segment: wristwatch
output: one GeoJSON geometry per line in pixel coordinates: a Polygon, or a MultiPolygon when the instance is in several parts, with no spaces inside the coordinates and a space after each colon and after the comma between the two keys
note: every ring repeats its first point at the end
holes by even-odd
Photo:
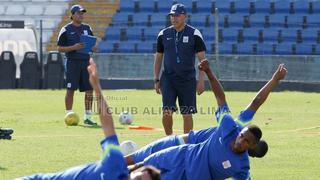
{"type": "Polygon", "coordinates": [[[158,79],[154,79],[154,83],[157,83],[161,81],[158,79]]]}

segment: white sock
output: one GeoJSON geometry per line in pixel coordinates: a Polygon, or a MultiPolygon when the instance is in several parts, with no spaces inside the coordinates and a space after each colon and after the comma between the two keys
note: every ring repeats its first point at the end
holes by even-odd
{"type": "Polygon", "coordinates": [[[92,111],[90,110],[86,110],[84,114],[84,119],[91,119],[92,111]]]}
{"type": "Polygon", "coordinates": [[[73,112],[73,110],[65,110],[66,115],[67,114],[71,112],[73,112]]]}

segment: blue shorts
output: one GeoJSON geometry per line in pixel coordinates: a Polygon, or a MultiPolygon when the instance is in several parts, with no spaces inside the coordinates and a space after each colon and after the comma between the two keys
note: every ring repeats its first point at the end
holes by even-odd
{"type": "Polygon", "coordinates": [[[164,149],[151,155],[144,159],[144,165],[151,165],[155,167],[161,171],[161,179],[166,180],[173,180],[186,179],[185,174],[185,170],[186,166],[185,165],[186,153],[188,150],[188,145],[179,145],[181,146],[176,146],[164,149]]]}
{"type": "Polygon", "coordinates": [[[181,114],[193,114],[197,112],[196,105],[196,85],[197,83],[195,78],[188,80],[177,80],[170,78],[164,73],[162,73],[160,80],[160,85],[161,89],[163,106],[163,110],[169,109],[175,111],[177,110],[176,102],[177,98],[179,103],[180,111],[181,114]]]}
{"type": "Polygon", "coordinates": [[[67,60],[66,65],[66,86],[68,90],[75,90],[79,89],[80,92],[88,91],[92,90],[92,88],[89,81],[89,75],[87,69],[89,62],[88,60],[67,60]]]}

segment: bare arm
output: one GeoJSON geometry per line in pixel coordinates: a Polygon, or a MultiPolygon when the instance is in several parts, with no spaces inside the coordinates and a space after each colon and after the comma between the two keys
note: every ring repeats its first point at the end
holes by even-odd
{"type": "Polygon", "coordinates": [[[207,74],[210,84],[212,91],[213,91],[217,101],[218,106],[222,106],[226,104],[226,100],[223,88],[219,81],[218,80],[215,75],[212,71],[207,60],[205,60],[198,64],[199,69],[203,71],[207,74]]]}
{"type": "Polygon", "coordinates": [[[98,106],[100,119],[102,127],[102,129],[106,137],[108,137],[114,135],[115,135],[115,131],[113,122],[112,113],[109,107],[102,94],[101,88],[99,80],[99,77],[96,65],[93,59],[90,59],[90,64],[88,67],[89,77],[90,83],[94,90],[96,95],[98,106]]]}
{"type": "Polygon", "coordinates": [[[274,87],[278,84],[280,80],[284,79],[285,75],[286,75],[287,71],[284,65],[285,64],[280,64],[270,80],[263,86],[252,101],[248,106],[246,109],[251,109],[249,110],[257,111],[262,104],[263,104],[274,87]]]}
{"type": "MultiPolygon", "coordinates": [[[[198,78],[198,82],[197,89],[198,95],[202,94],[203,93],[205,89],[204,80],[205,73],[204,72],[200,70],[199,73],[198,78]]],[[[200,51],[202,52],[198,52],[197,55],[199,62],[200,62],[206,59],[205,56],[205,51],[200,51]]]]}
{"type": "Polygon", "coordinates": [[[160,90],[160,83],[159,79],[160,73],[163,57],[163,53],[156,52],[155,56],[154,65],[154,78],[155,82],[154,86],[157,93],[159,94],[161,93],[160,90]]]}

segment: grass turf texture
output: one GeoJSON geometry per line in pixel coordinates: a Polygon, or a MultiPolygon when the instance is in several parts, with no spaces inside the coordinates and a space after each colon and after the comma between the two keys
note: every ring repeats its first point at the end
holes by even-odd
{"type": "MultiPolygon", "coordinates": [[[[4,180],[40,172],[54,172],[78,165],[99,160],[101,153],[100,141],[103,137],[101,129],[83,126],[83,102],[84,94],[75,93],[74,110],[81,117],[80,126],[68,127],[64,124],[64,90],[55,91],[49,90],[42,91],[22,90],[1,90],[0,95],[1,99],[0,108],[0,127],[10,127],[14,129],[13,140],[0,140],[0,179],[4,180]]],[[[263,131],[263,138],[269,142],[269,151],[264,159],[251,159],[251,174],[254,179],[320,179],[319,153],[320,145],[320,110],[320,94],[314,93],[286,92],[275,92],[270,95],[268,99],[255,116],[254,123],[260,126],[263,131]]],[[[141,125],[162,128],[161,116],[158,112],[161,105],[161,95],[156,95],[153,90],[115,90],[111,91],[104,91],[104,95],[108,99],[109,105],[113,107],[114,117],[118,136],[121,141],[130,139],[136,142],[140,147],[165,135],[163,131],[146,131],[128,130],[128,126],[119,125],[117,114],[124,110],[137,110],[134,114],[134,125],[141,125]]],[[[207,91],[202,95],[198,97],[198,109],[199,113],[194,116],[194,129],[205,128],[216,125],[213,111],[216,106],[216,102],[211,91],[207,91]]],[[[233,115],[235,116],[248,105],[256,93],[236,92],[225,92],[233,115]]],[[[174,127],[176,135],[182,133],[182,119],[180,115],[174,115],[174,127]]]]}

